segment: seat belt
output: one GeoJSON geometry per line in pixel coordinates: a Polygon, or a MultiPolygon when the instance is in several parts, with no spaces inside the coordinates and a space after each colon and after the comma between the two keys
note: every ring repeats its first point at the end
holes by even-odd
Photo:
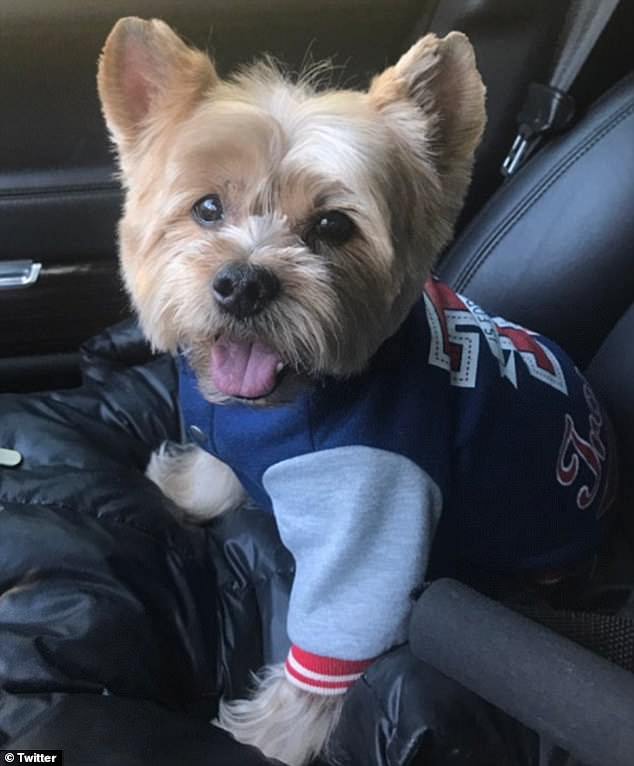
{"type": "Polygon", "coordinates": [[[506,177],[512,176],[523,164],[548,134],[563,130],[571,123],[575,109],[574,100],[568,92],[620,1],[619,0],[572,0],[565,22],[555,66],[548,85],[533,82],[529,86],[526,100],[517,118],[518,132],[510,150],[501,167],[502,174],[506,177]]]}

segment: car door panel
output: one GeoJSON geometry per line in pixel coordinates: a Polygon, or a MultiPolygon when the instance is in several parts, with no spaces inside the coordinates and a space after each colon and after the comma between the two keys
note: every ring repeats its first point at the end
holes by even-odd
{"type": "Polygon", "coordinates": [[[43,373],[54,374],[61,385],[74,383],[76,379],[72,354],[83,340],[128,313],[127,302],[120,283],[115,252],[115,229],[121,205],[121,190],[113,178],[111,167],[77,173],[74,169],[23,173],[5,173],[0,176],[0,390],[38,387],[43,373]],[[3,287],[2,273],[11,262],[41,265],[37,279],[27,287],[3,287]],[[24,374],[19,374],[21,357],[24,374]]]}

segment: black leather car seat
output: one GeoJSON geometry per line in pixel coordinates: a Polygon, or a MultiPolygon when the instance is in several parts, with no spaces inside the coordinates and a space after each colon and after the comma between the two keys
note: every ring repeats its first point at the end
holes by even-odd
{"type": "MultiPolygon", "coordinates": [[[[596,103],[571,131],[549,144],[496,193],[457,240],[438,269],[443,279],[488,310],[548,335],[565,347],[589,378],[611,414],[619,440],[622,494],[616,528],[628,530],[617,549],[625,561],[614,562],[621,578],[625,572],[634,593],[633,569],[634,511],[634,75],[629,74],[596,103]]],[[[542,734],[541,763],[594,764],[598,766],[630,766],[634,744],[634,675],[621,667],[601,657],[452,581],[437,581],[424,593],[415,609],[409,642],[415,655],[542,734]],[[552,743],[572,753],[573,760],[554,752],[552,743]]],[[[630,660],[634,654],[633,598],[607,626],[606,643],[615,636],[630,660]]]]}
{"type": "Polygon", "coordinates": [[[611,412],[621,445],[621,473],[630,511],[626,518],[634,540],[634,500],[631,477],[634,473],[634,332],[634,122],[634,72],[607,92],[569,132],[548,144],[519,173],[502,186],[454,244],[439,268],[440,275],[453,287],[481,305],[487,311],[499,314],[555,339],[589,375],[611,412]]]}
{"type": "Polygon", "coordinates": [[[579,365],[585,367],[634,298],[634,73],[622,80],[594,105],[573,129],[544,147],[519,173],[502,186],[461,235],[440,265],[440,276],[453,287],[481,305],[485,310],[500,314],[552,337],[568,351],[579,365]]]}

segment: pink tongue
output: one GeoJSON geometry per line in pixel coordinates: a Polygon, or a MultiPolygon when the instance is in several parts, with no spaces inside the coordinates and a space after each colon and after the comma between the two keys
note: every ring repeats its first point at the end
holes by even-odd
{"type": "Polygon", "coordinates": [[[281,362],[281,358],[274,350],[262,343],[232,340],[222,337],[212,346],[211,363],[211,378],[216,389],[225,395],[249,398],[258,398],[269,394],[275,387],[277,375],[277,367],[281,362]]]}

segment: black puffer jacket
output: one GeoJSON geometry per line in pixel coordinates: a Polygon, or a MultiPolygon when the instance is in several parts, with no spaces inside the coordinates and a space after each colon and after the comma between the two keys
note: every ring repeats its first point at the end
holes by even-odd
{"type": "MultiPolygon", "coordinates": [[[[169,502],[143,474],[150,453],[165,439],[179,439],[176,378],[171,359],[151,357],[134,324],[124,324],[92,340],[82,351],[84,384],[78,389],[38,395],[0,397],[0,446],[18,450],[24,459],[18,468],[0,468],[0,747],[64,749],[66,766],[201,764],[218,766],[272,763],[211,725],[220,694],[244,694],[251,671],[269,661],[280,661],[286,654],[285,614],[294,561],[279,541],[272,516],[247,507],[201,528],[180,526],[171,516],[169,502]]],[[[535,737],[510,719],[412,657],[404,646],[377,662],[349,694],[334,746],[339,764],[404,766],[411,763],[499,766],[534,763],[535,737]]]]}

